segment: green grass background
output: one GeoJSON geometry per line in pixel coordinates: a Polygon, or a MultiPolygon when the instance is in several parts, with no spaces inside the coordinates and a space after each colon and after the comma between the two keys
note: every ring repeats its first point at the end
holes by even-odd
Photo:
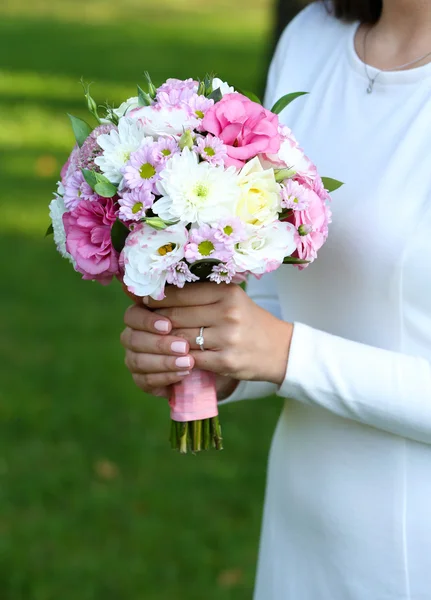
{"type": "Polygon", "coordinates": [[[253,89],[261,85],[267,60],[271,0],[27,0],[4,0],[0,5],[0,249],[1,255],[0,338],[0,600],[242,600],[251,599],[262,507],[267,452],[280,405],[278,400],[245,402],[222,408],[226,451],[183,457],[171,452],[167,443],[169,411],[164,401],[144,396],[133,384],[123,364],[123,351],[119,341],[123,313],[128,303],[117,284],[106,288],[84,281],[56,254],[52,240],[43,237],[48,221],[47,209],[59,170],[74,142],[65,112],[85,116],[80,78],[93,83],[92,94],[100,101],[118,102],[132,95],[146,68],[158,84],[168,76],[199,76],[212,69],[237,86],[253,89]]]}

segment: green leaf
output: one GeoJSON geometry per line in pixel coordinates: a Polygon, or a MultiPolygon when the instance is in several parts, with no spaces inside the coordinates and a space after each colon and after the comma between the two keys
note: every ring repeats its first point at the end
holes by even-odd
{"type": "Polygon", "coordinates": [[[190,270],[194,275],[198,276],[201,281],[206,280],[211,273],[214,266],[220,263],[221,261],[217,259],[212,259],[208,258],[210,259],[205,259],[199,260],[194,263],[190,266],[190,270]]]}
{"type": "Polygon", "coordinates": [[[82,168],[81,170],[85,180],[90,187],[94,190],[95,190],[95,186],[97,185],[98,181],[97,177],[95,172],[91,170],[82,168]]]}
{"type": "Polygon", "coordinates": [[[296,258],[290,256],[285,258],[284,257],[283,264],[292,264],[296,265],[297,264],[309,264],[310,261],[300,259],[296,258]]]}
{"type": "Polygon", "coordinates": [[[128,228],[121,221],[117,219],[114,223],[111,232],[111,238],[112,244],[115,250],[120,253],[123,249],[125,244],[126,239],[130,232],[128,228]]]}
{"type": "Polygon", "coordinates": [[[218,88],[210,93],[208,97],[209,99],[213,99],[215,104],[216,103],[219,102],[222,98],[223,97],[220,88],[218,88]]]}
{"type": "Polygon", "coordinates": [[[153,83],[149,73],[148,71],[144,71],[144,76],[147,82],[148,92],[150,98],[154,100],[155,99],[157,94],[157,90],[153,83]]]}
{"type": "Polygon", "coordinates": [[[106,198],[111,198],[116,195],[117,191],[117,187],[108,181],[109,182],[97,182],[94,188],[94,191],[100,196],[106,198]]]}
{"type": "Polygon", "coordinates": [[[294,92],[296,93],[291,93],[284,96],[279,99],[274,105],[270,111],[276,114],[280,114],[282,110],[292,102],[292,101],[301,96],[308,94],[308,92],[294,92]]]}
{"type": "Polygon", "coordinates": [[[261,105],[262,105],[262,102],[257,95],[252,92],[246,90],[238,89],[237,91],[252,101],[261,105]]]}
{"type": "Polygon", "coordinates": [[[139,106],[147,106],[151,105],[151,98],[149,94],[145,92],[144,91],[139,85],[137,85],[139,106]]]}
{"type": "Polygon", "coordinates": [[[48,227],[45,234],[45,238],[51,235],[53,235],[54,231],[53,232],[53,227],[52,222],[48,227]]]}
{"type": "Polygon", "coordinates": [[[69,114],[68,115],[71,121],[73,131],[77,142],[80,147],[82,146],[84,142],[92,131],[92,128],[83,120],[79,118],[69,114]]]}
{"type": "Polygon", "coordinates": [[[324,187],[328,192],[332,192],[338,189],[343,185],[344,185],[343,182],[338,181],[338,180],[326,177],[322,177],[322,182],[324,187]]]}

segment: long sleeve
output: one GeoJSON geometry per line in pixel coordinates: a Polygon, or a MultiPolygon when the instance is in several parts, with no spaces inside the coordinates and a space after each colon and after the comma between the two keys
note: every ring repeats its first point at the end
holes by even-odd
{"type": "Polygon", "coordinates": [[[314,329],[300,323],[295,323],[286,377],[277,394],[282,397],[291,398],[305,404],[323,407],[336,414],[385,431],[431,445],[431,363],[423,358],[381,349],[342,338],[314,329]]]}
{"type": "MultiPolygon", "coordinates": [[[[260,280],[250,276],[247,287],[247,292],[254,302],[278,318],[282,319],[275,278],[275,272],[264,275],[260,280]]],[[[230,396],[219,402],[219,404],[225,404],[245,399],[251,399],[262,398],[276,393],[279,387],[271,382],[249,381],[241,381],[235,390],[230,396]]]]}

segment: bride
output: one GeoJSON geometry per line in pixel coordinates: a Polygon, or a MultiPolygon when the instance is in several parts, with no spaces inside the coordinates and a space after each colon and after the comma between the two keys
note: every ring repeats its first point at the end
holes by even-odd
{"type": "Polygon", "coordinates": [[[346,182],[332,202],[333,218],[329,238],[316,263],[301,272],[287,266],[258,280],[250,279],[247,294],[239,287],[206,283],[168,289],[166,299],[128,308],[122,342],[126,349],[126,362],[137,385],[147,392],[166,397],[168,385],[181,380],[194,366],[216,372],[221,402],[264,397],[274,393],[286,399],[271,448],[255,596],[255,600],[426,600],[431,598],[431,169],[431,1],[423,0],[336,0],[329,6],[314,1],[286,27],[269,70],[266,106],[286,93],[301,90],[310,92],[282,112],[281,121],[293,128],[319,170],[346,182]],[[203,326],[205,352],[200,352],[195,339],[203,326]]]}

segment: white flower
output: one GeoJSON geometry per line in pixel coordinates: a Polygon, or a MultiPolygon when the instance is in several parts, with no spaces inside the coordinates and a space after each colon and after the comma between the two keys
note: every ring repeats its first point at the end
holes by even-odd
{"type": "Polygon", "coordinates": [[[232,167],[225,169],[211,165],[206,162],[199,163],[197,155],[186,147],[182,153],[174,156],[168,162],[165,168],[160,174],[160,180],[157,184],[158,190],[162,197],[154,203],[152,210],[164,220],[169,221],[179,220],[186,223],[215,224],[221,219],[235,214],[239,193],[238,181],[236,169],[232,167]]]}
{"type": "Polygon", "coordinates": [[[260,226],[270,224],[278,218],[278,213],[282,210],[281,206],[280,185],[276,182],[273,169],[264,169],[257,157],[256,157],[244,165],[238,176],[238,182],[240,189],[240,198],[237,207],[237,215],[244,222],[251,225],[260,226]]]}
{"type": "Polygon", "coordinates": [[[159,300],[163,298],[165,284],[172,267],[184,258],[184,248],[188,238],[187,229],[182,225],[177,224],[162,230],[156,230],[142,222],[127,237],[123,252],[125,268],[124,281],[130,291],[138,296],[149,296],[159,300]]]}
{"type": "Polygon", "coordinates": [[[226,82],[224,82],[220,79],[216,77],[215,76],[212,83],[213,91],[217,90],[215,89],[219,89],[223,97],[226,94],[234,93],[235,89],[226,82]]]}
{"type": "Polygon", "coordinates": [[[103,154],[94,160],[104,174],[112,183],[117,184],[121,182],[122,178],[122,169],[129,160],[131,153],[139,149],[144,143],[153,141],[152,138],[145,138],[145,133],[140,123],[125,117],[119,119],[118,129],[112,129],[109,133],[99,135],[97,139],[98,145],[104,150],[103,154]]]}
{"type": "Polygon", "coordinates": [[[238,271],[248,271],[257,275],[272,271],[279,267],[282,263],[284,258],[291,255],[296,249],[295,237],[295,228],[291,223],[276,221],[275,222],[259,229],[249,226],[249,236],[246,241],[236,244],[233,258],[233,262],[236,266],[238,271]]]}
{"type": "Polygon", "coordinates": [[[66,235],[62,217],[67,211],[63,199],[60,195],[56,194],[54,199],[51,202],[49,206],[49,213],[52,223],[54,240],[58,251],[63,258],[67,258],[75,267],[75,262],[66,249],[66,235]]]}
{"type": "Polygon", "coordinates": [[[145,135],[157,137],[168,134],[168,135],[181,136],[186,129],[194,129],[199,123],[199,119],[183,106],[163,106],[159,105],[156,107],[152,105],[150,106],[145,106],[133,112],[133,118],[140,122],[145,135]]]}
{"type": "Polygon", "coordinates": [[[117,108],[112,109],[112,112],[116,114],[119,118],[125,116],[129,110],[131,110],[139,107],[139,98],[137,97],[131,97],[124,102],[117,108]]]}

